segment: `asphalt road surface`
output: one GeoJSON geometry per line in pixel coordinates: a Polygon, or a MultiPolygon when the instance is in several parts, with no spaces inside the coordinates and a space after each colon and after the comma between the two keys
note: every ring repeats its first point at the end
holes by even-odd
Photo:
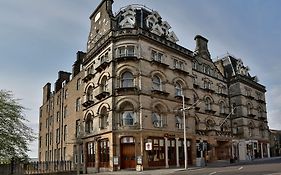
{"type": "Polygon", "coordinates": [[[281,158],[277,159],[264,161],[260,161],[256,162],[254,161],[248,164],[244,164],[232,166],[220,167],[208,167],[197,169],[193,169],[186,171],[180,171],[176,172],[176,174],[183,175],[183,174],[192,175],[281,175],[281,158]]]}

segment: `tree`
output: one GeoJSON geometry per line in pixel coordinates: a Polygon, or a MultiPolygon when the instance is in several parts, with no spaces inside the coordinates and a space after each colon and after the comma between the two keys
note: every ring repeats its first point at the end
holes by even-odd
{"type": "Polygon", "coordinates": [[[5,160],[13,158],[27,158],[27,151],[29,151],[28,147],[29,143],[35,140],[35,135],[32,129],[25,124],[29,121],[25,117],[24,112],[25,108],[19,104],[18,100],[14,98],[13,94],[9,91],[4,90],[0,90],[0,159],[5,159],[5,160]]]}

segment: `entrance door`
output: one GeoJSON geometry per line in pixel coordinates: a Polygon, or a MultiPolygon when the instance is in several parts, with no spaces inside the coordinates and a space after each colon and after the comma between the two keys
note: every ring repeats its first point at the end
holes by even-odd
{"type": "Polygon", "coordinates": [[[168,164],[171,165],[176,165],[176,148],[175,139],[169,139],[168,142],[168,164]]]}
{"type": "Polygon", "coordinates": [[[135,144],[133,143],[134,144],[130,143],[126,143],[128,144],[121,144],[121,168],[123,169],[134,168],[136,167],[135,152],[135,144]]]}
{"type": "Polygon", "coordinates": [[[217,159],[220,160],[229,160],[230,158],[230,151],[229,153],[230,148],[227,141],[217,141],[218,146],[216,148],[217,159]]]}
{"type": "Polygon", "coordinates": [[[135,147],[134,138],[132,137],[123,137],[121,140],[120,149],[121,157],[120,155],[121,161],[121,169],[125,169],[136,168],[135,151],[135,147]]]}

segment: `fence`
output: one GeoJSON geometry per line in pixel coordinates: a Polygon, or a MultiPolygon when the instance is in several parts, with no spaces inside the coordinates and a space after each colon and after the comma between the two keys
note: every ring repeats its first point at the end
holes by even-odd
{"type": "Polygon", "coordinates": [[[74,172],[73,166],[71,161],[58,161],[34,162],[29,162],[23,163],[13,162],[13,161],[10,163],[6,163],[0,164],[0,174],[3,175],[27,175],[31,174],[35,175],[46,174],[62,174],[67,173],[74,172]]]}

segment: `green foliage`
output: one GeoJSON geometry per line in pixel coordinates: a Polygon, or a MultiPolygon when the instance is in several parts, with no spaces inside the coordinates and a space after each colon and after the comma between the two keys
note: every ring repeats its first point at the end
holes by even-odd
{"type": "Polygon", "coordinates": [[[26,125],[27,120],[24,115],[25,108],[19,104],[17,99],[15,99],[10,91],[0,90],[0,159],[5,160],[13,158],[23,158],[27,157],[27,151],[29,151],[28,146],[31,141],[35,140],[35,136],[33,130],[26,125]]]}

